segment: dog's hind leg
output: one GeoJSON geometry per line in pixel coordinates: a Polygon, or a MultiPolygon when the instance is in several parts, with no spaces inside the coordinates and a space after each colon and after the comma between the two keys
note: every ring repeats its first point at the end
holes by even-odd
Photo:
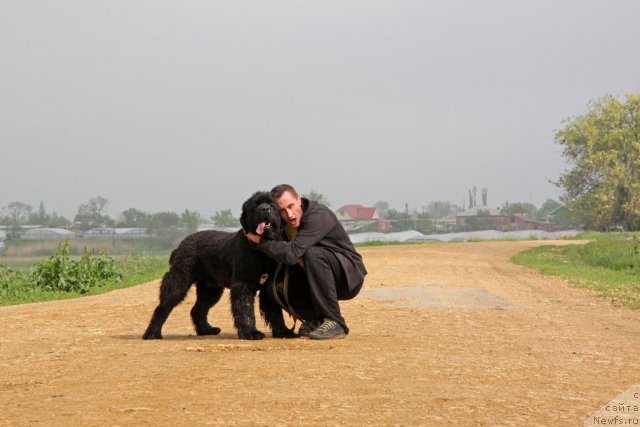
{"type": "Polygon", "coordinates": [[[160,303],[155,309],[148,327],[143,335],[143,339],[162,339],[161,329],[174,307],[184,300],[193,281],[188,278],[185,278],[183,274],[176,273],[172,271],[168,271],[163,277],[160,289],[160,303]]]}
{"type": "Polygon", "coordinates": [[[210,283],[204,282],[197,282],[196,285],[197,296],[196,301],[190,313],[194,327],[196,331],[197,335],[218,335],[222,330],[209,324],[207,318],[209,310],[219,301],[225,288],[212,287],[210,283]]]}

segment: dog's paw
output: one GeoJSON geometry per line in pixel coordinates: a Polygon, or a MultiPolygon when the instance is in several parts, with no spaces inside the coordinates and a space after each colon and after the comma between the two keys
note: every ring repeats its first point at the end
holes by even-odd
{"type": "Polygon", "coordinates": [[[203,336],[204,335],[218,335],[221,331],[221,329],[217,327],[209,326],[205,328],[201,328],[196,331],[197,335],[203,336]]]}
{"type": "Polygon", "coordinates": [[[238,335],[240,339],[249,340],[261,340],[265,338],[265,334],[260,331],[256,330],[252,331],[244,332],[239,332],[238,335]]]}
{"type": "Polygon", "coordinates": [[[297,338],[300,336],[293,331],[293,330],[286,328],[285,329],[279,330],[274,330],[272,333],[273,338],[277,338],[288,339],[297,338]]]}
{"type": "Polygon", "coordinates": [[[143,336],[142,338],[145,340],[157,339],[161,339],[163,338],[161,334],[158,332],[157,331],[155,332],[146,331],[143,336]]]}

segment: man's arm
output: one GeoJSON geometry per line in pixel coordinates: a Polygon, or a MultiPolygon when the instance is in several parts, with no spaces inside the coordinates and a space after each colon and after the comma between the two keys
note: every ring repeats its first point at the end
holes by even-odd
{"type": "Polygon", "coordinates": [[[313,210],[305,212],[303,222],[298,230],[295,240],[289,242],[285,241],[259,240],[258,248],[277,261],[290,265],[296,264],[304,255],[307,249],[315,245],[327,235],[336,225],[335,219],[329,213],[322,210],[313,210]]]}

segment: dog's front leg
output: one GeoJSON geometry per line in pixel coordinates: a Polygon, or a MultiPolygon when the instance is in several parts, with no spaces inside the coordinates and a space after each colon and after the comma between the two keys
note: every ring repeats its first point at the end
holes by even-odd
{"type": "Polygon", "coordinates": [[[256,291],[251,291],[245,282],[235,281],[231,286],[230,291],[231,307],[234,320],[234,325],[237,330],[240,339],[255,340],[263,339],[265,336],[262,332],[256,329],[256,325],[254,307],[254,303],[256,291]]]}

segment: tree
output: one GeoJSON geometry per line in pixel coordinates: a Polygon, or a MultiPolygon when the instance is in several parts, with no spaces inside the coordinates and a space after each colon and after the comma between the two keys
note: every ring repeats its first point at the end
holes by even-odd
{"type": "Polygon", "coordinates": [[[150,215],[148,223],[149,228],[152,232],[156,232],[163,229],[177,228],[179,223],[180,217],[174,212],[161,212],[150,215]]]}
{"type": "Polygon", "coordinates": [[[555,133],[555,142],[564,147],[563,154],[572,167],[554,183],[565,190],[561,199],[567,207],[571,209],[583,225],[588,229],[605,230],[615,228],[622,228],[628,230],[636,230],[640,228],[640,95],[626,95],[626,102],[621,101],[612,96],[606,96],[589,103],[587,113],[564,121],[564,127],[555,133]]]}
{"type": "Polygon", "coordinates": [[[109,216],[103,214],[105,209],[109,202],[106,198],[100,196],[91,199],[86,203],[79,206],[77,214],[74,218],[74,221],[81,224],[82,228],[87,229],[103,226],[110,221],[109,216]]]}
{"type": "Polygon", "coordinates": [[[123,227],[146,227],[148,226],[150,215],[140,210],[133,208],[129,208],[121,213],[119,219],[118,226],[123,227]]]}
{"type": "Polygon", "coordinates": [[[435,229],[432,216],[428,213],[421,213],[414,210],[412,217],[413,225],[413,229],[420,232],[424,234],[428,234],[432,233],[435,229]]]}
{"type": "Polygon", "coordinates": [[[456,210],[456,206],[452,205],[450,201],[436,201],[434,202],[430,202],[427,208],[427,212],[434,218],[443,218],[451,214],[456,210]]]}
{"type": "Polygon", "coordinates": [[[495,224],[489,210],[479,209],[477,214],[466,219],[465,223],[467,230],[471,231],[475,231],[488,230],[494,229],[495,224]]]}
{"type": "Polygon", "coordinates": [[[525,215],[529,217],[534,218],[537,211],[536,206],[530,203],[517,202],[513,203],[506,202],[503,206],[501,210],[502,215],[507,216],[516,214],[520,214],[525,215]]]}
{"type": "Polygon", "coordinates": [[[54,210],[50,216],[48,214],[48,223],[47,225],[51,227],[57,227],[66,226],[71,224],[70,220],[63,216],[59,216],[54,210]]]}
{"type": "Polygon", "coordinates": [[[390,203],[386,201],[379,201],[374,204],[374,206],[377,210],[379,214],[380,218],[387,218],[388,213],[390,208],[390,203]]]}
{"type": "Polygon", "coordinates": [[[45,210],[44,203],[41,201],[39,205],[39,208],[37,212],[32,212],[29,218],[29,223],[33,225],[38,225],[47,226],[49,222],[49,215],[47,215],[45,210]]]}
{"type": "Polygon", "coordinates": [[[386,219],[398,221],[405,219],[406,219],[406,216],[404,212],[399,211],[396,209],[389,209],[386,215],[386,219]]]}
{"type": "Polygon", "coordinates": [[[192,211],[186,210],[181,214],[180,221],[181,225],[187,232],[189,234],[196,232],[199,224],[201,223],[201,215],[196,211],[192,211]]]}
{"type": "Polygon", "coordinates": [[[228,210],[216,211],[212,219],[216,227],[239,227],[239,219],[235,218],[232,213],[231,209],[226,209],[228,210]]]}
{"type": "Polygon", "coordinates": [[[149,232],[156,235],[158,244],[160,248],[165,249],[175,248],[182,238],[186,237],[186,233],[178,228],[180,217],[176,212],[160,212],[149,215],[148,226],[149,232]]]}
{"type": "Polygon", "coordinates": [[[23,225],[27,223],[32,210],[32,206],[15,200],[7,205],[4,210],[4,221],[9,227],[9,235],[13,238],[17,238],[18,234],[22,228],[23,225]]]}
{"type": "Polygon", "coordinates": [[[313,189],[310,189],[312,190],[308,193],[303,194],[302,197],[304,197],[310,200],[313,200],[318,202],[319,203],[323,204],[328,207],[332,205],[331,204],[326,196],[321,193],[320,193],[313,189]]]}

